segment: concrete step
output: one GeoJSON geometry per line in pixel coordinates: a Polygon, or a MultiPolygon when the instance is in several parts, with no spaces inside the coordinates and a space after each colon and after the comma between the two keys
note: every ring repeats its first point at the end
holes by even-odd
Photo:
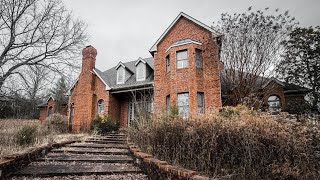
{"type": "Polygon", "coordinates": [[[45,164],[39,165],[35,164],[33,165],[31,164],[14,174],[17,176],[30,176],[34,177],[51,176],[56,176],[79,175],[88,175],[93,174],[97,175],[116,174],[140,173],[142,172],[139,168],[129,164],[101,164],[103,163],[97,164],[88,165],[86,164],[78,164],[68,163],[66,164],[45,164]]]}
{"type": "Polygon", "coordinates": [[[89,143],[104,144],[126,144],[126,141],[116,140],[86,140],[83,142],[89,143]]]}
{"type": "Polygon", "coordinates": [[[89,148],[83,148],[69,147],[65,147],[63,148],[58,149],[54,149],[50,152],[57,153],[66,153],[83,154],[103,154],[107,155],[109,154],[118,155],[122,155],[129,154],[130,152],[129,150],[125,149],[109,148],[105,149],[89,148]]]}
{"type": "Polygon", "coordinates": [[[105,141],[117,141],[126,142],[127,140],[128,139],[120,138],[98,138],[90,137],[85,140],[90,140],[105,141]]]}
{"type": "Polygon", "coordinates": [[[95,162],[114,163],[133,163],[133,158],[129,157],[131,156],[123,155],[103,155],[83,154],[80,155],[78,154],[73,154],[55,153],[50,153],[45,156],[46,157],[38,158],[37,161],[52,161],[67,162],[74,161],[91,162],[95,162]]]}
{"type": "Polygon", "coordinates": [[[65,146],[70,147],[89,148],[111,148],[124,149],[128,149],[128,145],[122,144],[104,144],[88,143],[75,143],[71,144],[65,146]]]}

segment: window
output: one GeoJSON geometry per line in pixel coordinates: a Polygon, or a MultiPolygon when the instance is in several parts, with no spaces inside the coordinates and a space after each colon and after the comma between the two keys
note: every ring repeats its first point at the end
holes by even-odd
{"type": "Polygon", "coordinates": [[[204,112],[204,93],[203,92],[199,92],[197,93],[198,105],[198,113],[199,113],[203,114],[204,112]]]}
{"type": "Polygon", "coordinates": [[[104,109],[104,100],[100,99],[98,102],[98,112],[96,113],[100,114],[103,113],[104,109]]]}
{"type": "Polygon", "coordinates": [[[268,100],[269,110],[272,111],[279,111],[281,107],[280,100],[281,99],[277,96],[275,95],[273,95],[269,97],[268,100]]]}
{"type": "Polygon", "coordinates": [[[117,71],[117,84],[123,84],[125,80],[125,71],[124,67],[120,66],[117,71]]]}
{"type": "Polygon", "coordinates": [[[186,68],[188,65],[188,57],[187,57],[188,55],[187,50],[182,50],[184,51],[178,51],[176,55],[177,63],[177,67],[178,69],[182,68],[186,68]]]}
{"type": "Polygon", "coordinates": [[[202,68],[202,51],[200,49],[196,49],[195,51],[196,57],[196,67],[198,68],[202,68]]]}
{"type": "Polygon", "coordinates": [[[166,110],[168,114],[170,111],[170,95],[169,95],[167,96],[166,97],[166,110]]]}
{"type": "Polygon", "coordinates": [[[170,72],[170,57],[169,54],[166,58],[166,72],[170,72]]]}
{"type": "Polygon", "coordinates": [[[53,114],[53,107],[49,107],[48,112],[48,117],[53,114]]]}
{"type": "Polygon", "coordinates": [[[189,93],[179,93],[178,96],[178,107],[179,115],[181,115],[185,118],[188,117],[189,113],[189,93]]]}
{"type": "Polygon", "coordinates": [[[146,66],[145,64],[140,62],[137,66],[136,71],[136,80],[139,81],[143,81],[145,80],[146,72],[146,66]]]}

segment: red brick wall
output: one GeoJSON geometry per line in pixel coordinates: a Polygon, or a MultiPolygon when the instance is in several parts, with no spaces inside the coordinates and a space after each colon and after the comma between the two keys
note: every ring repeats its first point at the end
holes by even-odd
{"type": "Polygon", "coordinates": [[[44,121],[48,116],[48,111],[51,106],[53,109],[53,113],[55,109],[55,100],[54,102],[53,98],[50,98],[47,103],[47,106],[43,108],[41,108],[40,113],[39,119],[41,122],[45,122],[44,121]]]}
{"type": "Polygon", "coordinates": [[[157,52],[154,56],[155,61],[154,64],[154,89],[155,111],[164,111],[166,104],[166,96],[170,94],[170,105],[177,105],[177,93],[185,92],[189,92],[189,108],[191,114],[197,114],[197,92],[204,92],[205,100],[205,111],[209,112],[217,110],[221,107],[220,82],[219,73],[219,64],[218,45],[216,44],[216,40],[212,35],[212,33],[199,26],[183,17],[182,17],[157,46],[157,52]],[[188,49],[188,67],[184,69],[176,69],[176,50],[188,49]],[[178,40],[184,39],[186,38],[190,38],[197,41],[201,41],[202,45],[192,44],[188,44],[172,48],[167,52],[166,51],[172,44],[178,40]],[[203,69],[197,69],[195,65],[195,48],[202,49],[203,69]],[[165,59],[168,54],[170,54],[170,73],[166,74],[166,64],[165,59]]]}
{"type": "Polygon", "coordinates": [[[125,99],[120,102],[121,106],[120,117],[120,127],[128,127],[128,107],[129,109],[128,104],[128,99],[125,99]]]}
{"type": "Polygon", "coordinates": [[[46,107],[44,107],[40,109],[40,113],[39,120],[42,122],[40,123],[44,122],[45,118],[46,119],[48,115],[48,108],[46,107]]]}
{"type": "Polygon", "coordinates": [[[281,105],[281,109],[285,108],[286,102],[284,94],[284,91],[282,86],[272,81],[263,89],[263,101],[265,106],[268,107],[268,99],[271,95],[275,95],[279,97],[280,99],[281,105]]]}
{"type": "Polygon", "coordinates": [[[72,91],[69,104],[70,103],[74,103],[74,114],[72,122],[72,130],[76,132],[80,131],[82,129],[88,129],[93,118],[95,117],[96,113],[93,112],[94,108],[94,91],[95,87],[94,86],[95,76],[93,72],[93,68],[95,67],[95,64],[97,52],[95,48],[91,47],[85,47],[82,52],[83,57],[82,60],[82,70],[79,76],[79,79],[72,91]]]}

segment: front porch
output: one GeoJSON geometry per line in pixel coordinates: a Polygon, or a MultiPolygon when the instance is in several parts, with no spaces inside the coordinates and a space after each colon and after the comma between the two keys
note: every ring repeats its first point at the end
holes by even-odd
{"type": "Polygon", "coordinates": [[[140,114],[151,113],[153,110],[153,87],[139,87],[141,88],[128,89],[122,90],[124,89],[117,90],[110,92],[110,96],[109,115],[113,118],[117,119],[120,123],[120,127],[130,127],[134,121],[136,116],[140,114]]]}

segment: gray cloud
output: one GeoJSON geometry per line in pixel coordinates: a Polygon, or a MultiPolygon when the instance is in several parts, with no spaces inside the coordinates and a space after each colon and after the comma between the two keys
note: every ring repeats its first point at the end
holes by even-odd
{"type": "Polygon", "coordinates": [[[98,52],[96,67],[102,70],[105,70],[114,66],[120,61],[124,62],[138,59],[138,57],[150,57],[148,50],[179,13],[182,11],[199,20],[208,25],[212,25],[212,22],[219,20],[221,13],[226,12],[232,13],[245,11],[250,5],[255,9],[261,9],[267,7],[274,8],[278,8],[283,11],[288,10],[292,16],[296,17],[301,26],[315,26],[320,25],[320,13],[319,9],[320,5],[320,0],[226,0],[222,1],[204,0],[179,0],[175,1],[171,0],[120,0],[110,0],[106,1],[102,0],[63,0],[68,9],[72,10],[75,17],[79,17],[88,24],[88,32],[90,36],[90,44],[96,48],[98,52]]]}

